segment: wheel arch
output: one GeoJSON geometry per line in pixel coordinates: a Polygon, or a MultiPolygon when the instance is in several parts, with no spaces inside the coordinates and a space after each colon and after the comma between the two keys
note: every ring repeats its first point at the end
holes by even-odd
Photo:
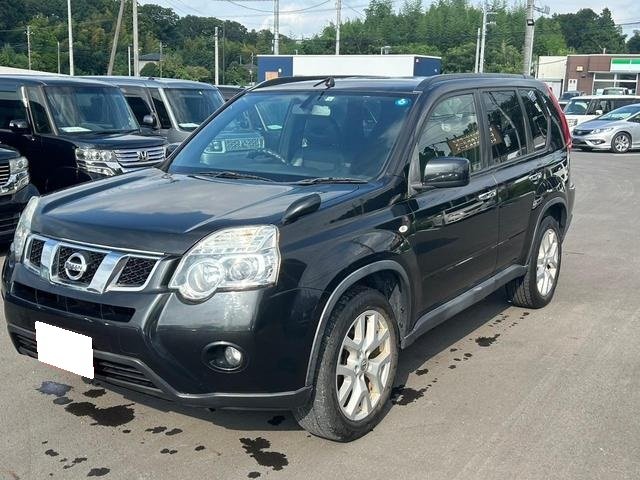
{"type": "Polygon", "coordinates": [[[356,269],[344,277],[332,290],[323,306],[319,317],[310,352],[305,381],[306,386],[313,385],[315,378],[322,340],[330,315],[341,297],[352,288],[357,285],[362,285],[378,290],[386,296],[395,314],[401,339],[408,328],[412,305],[412,294],[409,276],[405,269],[398,261],[387,259],[373,262],[356,269]]]}
{"type": "Polygon", "coordinates": [[[556,219],[560,227],[560,231],[563,241],[568,225],[568,208],[567,201],[562,197],[555,197],[547,202],[541,210],[536,219],[535,226],[529,239],[528,245],[523,262],[526,265],[531,257],[535,239],[537,236],[540,225],[545,217],[550,215],[556,219]]]}

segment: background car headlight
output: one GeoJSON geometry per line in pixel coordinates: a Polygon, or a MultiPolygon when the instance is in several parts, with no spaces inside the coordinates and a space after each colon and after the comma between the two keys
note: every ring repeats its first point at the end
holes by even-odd
{"type": "Polygon", "coordinates": [[[40,197],[32,197],[28,202],[23,211],[19,219],[14,235],[13,245],[14,257],[17,262],[21,260],[27,238],[31,231],[31,225],[34,213],[38,205],[40,197]]]}
{"type": "Polygon", "coordinates": [[[17,191],[29,184],[30,178],[28,169],[29,165],[28,161],[25,157],[21,157],[10,159],[10,172],[12,184],[11,183],[10,187],[12,191],[17,191]]]}
{"type": "Polygon", "coordinates": [[[278,229],[270,224],[260,226],[242,227],[223,229],[204,238],[185,254],[171,280],[169,287],[178,290],[182,297],[190,301],[201,301],[207,299],[218,290],[243,290],[276,284],[279,271],[280,257],[278,246],[278,229]]]}
{"type": "Polygon", "coordinates": [[[607,127],[605,128],[599,128],[595,129],[590,133],[594,134],[597,134],[607,132],[613,130],[613,127],[607,127]]]}
{"type": "Polygon", "coordinates": [[[105,150],[86,147],[78,147],[75,151],[75,155],[79,167],[89,172],[111,176],[121,172],[121,169],[118,163],[114,152],[110,150],[105,150]]]}

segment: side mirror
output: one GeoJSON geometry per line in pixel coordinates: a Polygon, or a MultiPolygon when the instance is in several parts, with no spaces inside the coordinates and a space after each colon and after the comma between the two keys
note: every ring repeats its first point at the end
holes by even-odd
{"type": "Polygon", "coordinates": [[[470,182],[470,163],[468,159],[459,157],[441,157],[429,160],[425,166],[421,186],[423,188],[431,187],[442,188],[465,186],[470,182]]]}
{"type": "Polygon", "coordinates": [[[595,112],[595,114],[599,116],[603,114],[603,110],[601,109],[597,109],[595,112]]]}
{"type": "Polygon", "coordinates": [[[30,129],[27,120],[21,119],[14,119],[9,122],[9,127],[11,131],[17,134],[21,134],[28,133],[30,129]]]}
{"type": "Polygon", "coordinates": [[[154,115],[150,114],[146,114],[143,118],[143,122],[142,123],[147,126],[154,127],[156,123],[154,115]]]}

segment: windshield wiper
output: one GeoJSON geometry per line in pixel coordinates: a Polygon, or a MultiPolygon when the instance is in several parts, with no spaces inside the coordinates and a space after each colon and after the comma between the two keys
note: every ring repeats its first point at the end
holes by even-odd
{"type": "Polygon", "coordinates": [[[236,179],[251,179],[271,182],[274,181],[268,178],[246,173],[242,173],[231,171],[206,171],[204,172],[198,172],[190,175],[193,176],[205,176],[213,178],[236,179]]]}
{"type": "Polygon", "coordinates": [[[325,183],[330,183],[355,184],[363,184],[368,182],[362,179],[353,178],[345,177],[317,177],[315,178],[310,178],[301,180],[294,183],[301,185],[311,185],[325,183]]]}

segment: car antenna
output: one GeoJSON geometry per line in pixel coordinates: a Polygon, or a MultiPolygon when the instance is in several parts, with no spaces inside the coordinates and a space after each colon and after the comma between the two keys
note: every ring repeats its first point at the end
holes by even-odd
{"type": "Polygon", "coordinates": [[[335,86],[335,82],[334,77],[330,76],[326,78],[313,85],[315,87],[319,86],[319,85],[323,84],[325,85],[327,89],[331,88],[335,86]]]}

